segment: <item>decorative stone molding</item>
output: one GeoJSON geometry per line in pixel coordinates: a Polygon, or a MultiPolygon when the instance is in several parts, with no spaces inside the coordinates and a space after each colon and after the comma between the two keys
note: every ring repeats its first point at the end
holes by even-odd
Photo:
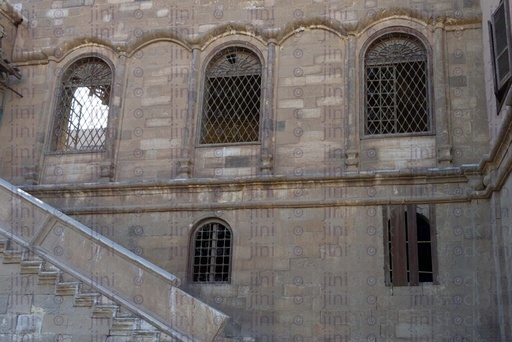
{"type": "Polygon", "coordinates": [[[188,158],[181,158],[183,159],[178,159],[178,164],[179,162],[178,169],[178,174],[177,179],[189,179],[191,176],[192,163],[190,159],[188,158]]]}
{"type": "Polygon", "coordinates": [[[469,188],[467,189],[468,193],[468,194],[475,190],[477,191],[484,190],[486,186],[484,176],[478,169],[477,165],[462,165],[461,168],[468,181],[469,188]]]}
{"type": "Polygon", "coordinates": [[[261,156],[261,174],[264,176],[270,176],[272,175],[273,163],[273,158],[272,154],[268,153],[267,153],[261,156]]]}
{"type": "Polygon", "coordinates": [[[36,185],[38,184],[39,174],[39,167],[36,165],[30,165],[24,167],[24,171],[23,176],[24,177],[27,184],[32,185],[36,185]]]}
{"type": "Polygon", "coordinates": [[[11,20],[14,25],[16,26],[20,24],[25,20],[26,20],[20,12],[13,6],[8,2],[4,0],[0,0],[0,11],[11,20]]]}
{"type": "Polygon", "coordinates": [[[444,145],[446,146],[442,146],[438,147],[438,161],[439,165],[444,167],[451,166],[452,158],[453,160],[452,151],[452,147],[449,145],[444,145]]]}
{"type": "Polygon", "coordinates": [[[48,46],[36,51],[26,51],[17,55],[14,61],[18,64],[37,61],[40,63],[52,59],[59,60],[80,45],[100,45],[105,46],[120,54],[125,53],[130,56],[143,46],[159,41],[171,41],[190,51],[195,47],[202,49],[221,37],[235,35],[243,35],[255,38],[266,44],[273,42],[280,44],[295,33],[313,29],[321,29],[329,31],[342,37],[352,34],[358,34],[375,23],[384,20],[394,18],[409,18],[427,25],[454,27],[466,25],[481,25],[481,14],[466,12],[463,18],[458,18],[447,16],[432,17],[425,12],[407,8],[388,8],[376,11],[372,15],[355,22],[343,22],[321,17],[307,17],[291,21],[280,27],[269,28],[261,26],[256,26],[248,23],[228,22],[217,26],[203,33],[196,35],[188,35],[178,29],[146,29],[142,35],[126,42],[115,42],[109,39],[96,36],[79,36],[55,46],[48,46]]]}
{"type": "Polygon", "coordinates": [[[468,183],[471,188],[478,191],[480,190],[484,190],[485,188],[483,176],[480,174],[478,174],[474,173],[476,174],[466,175],[466,176],[468,179],[468,183]]]}
{"type": "Polygon", "coordinates": [[[346,155],[345,162],[346,170],[349,171],[356,171],[358,170],[359,162],[359,151],[355,150],[349,150],[345,152],[345,157],[346,155]]]}
{"type": "Polygon", "coordinates": [[[110,182],[113,181],[114,173],[114,164],[111,162],[100,163],[100,181],[106,181],[110,182]]]}

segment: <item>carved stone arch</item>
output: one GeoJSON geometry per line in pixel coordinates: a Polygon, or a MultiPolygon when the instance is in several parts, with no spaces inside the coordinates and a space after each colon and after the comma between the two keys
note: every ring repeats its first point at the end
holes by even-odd
{"type": "MultiPolygon", "coordinates": [[[[428,39],[418,27],[414,28],[410,26],[396,25],[389,26],[389,22],[384,28],[380,28],[381,25],[373,25],[372,27],[368,27],[363,33],[366,33],[367,38],[363,40],[362,46],[360,50],[360,60],[364,60],[366,54],[369,47],[382,39],[391,36],[389,35],[401,36],[405,38],[408,37],[414,42],[421,43],[426,51],[429,58],[431,58],[432,48],[428,39]]],[[[360,37],[366,36],[364,34],[360,37]]]]}
{"type": "Polygon", "coordinates": [[[186,37],[174,30],[161,29],[159,30],[153,30],[148,32],[144,32],[141,36],[131,40],[126,44],[126,51],[127,57],[132,57],[136,53],[149,45],[158,43],[163,42],[168,42],[172,44],[176,44],[188,51],[192,51],[192,47],[189,43],[186,37]]]}
{"type": "Polygon", "coordinates": [[[78,56],[93,52],[103,55],[107,59],[114,59],[114,56],[124,49],[121,45],[114,43],[108,39],[98,36],[80,36],[64,42],[54,48],[44,48],[43,53],[50,59],[54,59],[60,62],[76,58],[78,56]]]}
{"type": "Polygon", "coordinates": [[[272,31],[262,27],[258,27],[250,24],[246,24],[230,22],[216,26],[209,30],[199,35],[195,38],[191,38],[187,41],[192,45],[195,45],[203,51],[211,48],[211,45],[215,45],[224,40],[229,42],[233,40],[234,36],[236,40],[248,42],[251,41],[256,43],[265,45],[267,44],[272,31]]]}

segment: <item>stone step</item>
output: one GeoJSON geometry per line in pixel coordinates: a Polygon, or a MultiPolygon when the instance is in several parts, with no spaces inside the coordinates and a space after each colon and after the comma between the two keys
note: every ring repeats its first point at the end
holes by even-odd
{"type": "Polygon", "coordinates": [[[74,299],[74,306],[79,307],[92,307],[93,305],[96,301],[99,296],[102,296],[98,293],[93,293],[95,292],[89,293],[83,293],[79,292],[75,294],[74,299]]]}
{"type": "Polygon", "coordinates": [[[7,245],[9,242],[9,240],[5,239],[0,239],[0,253],[3,253],[4,250],[7,249],[7,245]]]}
{"type": "Polygon", "coordinates": [[[111,329],[111,335],[119,336],[130,335],[137,327],[137,322],[138,318],[134,317],[114,317],[111,329]]]}
{"type": "Polygon", "coordinates": [[[72,296],[74,307],[90,307],[90,319],[106,319],[107,324],[108,334],[101,337],[101,341],[112,342],[177,342],[180,341],[160,332],[159,330],[108,298],[94,291],[90,286],[63,272],[50,263],[39,258],[23,248],[18,248],[8,240],[0,240],[0,249],[3,256],[3,262],[12,264],[20,263],[19,273],[26,275],[38,275],[38,285],[53,285],[55,296],[72,296]]]}
{"type": "Polygon", "coordinates": [[[63,296],[69,296],[74,295],[78,292],[79,282],[60,282],[56,284],[56,295],[63,296]]]}
{"type": "Polygon", "coordinates": [[[160,332],[142,319],[135,317],[114,317],[109,337],[113,339],[106,341],[129,341],[152,342],[158,342],[160,339],[160,332]]]}
{"type": "Polygon", "coordinates": [[[4,249],[3,254],[3,263],[6,264],[12,264],[21,263],[22,259],[23,251],[21,250],[4,249]]]}
{"type": "Polygon", "coordinates": [[[106,342],[132,342],[132,337],[130,336],[109,336],[106,338],[106,342]]]}
{"type": "Polygon", "coordinates": [[[92,317],[95,318],[113,318],[119,310],[119,306],[115,304],[99,304],[95,303],[93,307],[92,317]]]}
{"type": "Polygon", "coordinates": [[[159,338],[160,332],[153,329],[151,330],[137,330],[133,331],[132,336],[134,341],[147,342],[158,342],[159,338]]]}
{"type": "Polygon", "coordinates": [[[60,277],[61,272],[54,266],[49,263],[45,262],[42,262],[40,266],[39,272],[38,275],[38,284],[42,285],[47,284],[51,285],[55,285],[60,277]]]}
{"type": "Polygon", "coordinates": [[[22,260],[20,263],[21,267],[20,274],[26,275],[29,274],[37,274],[39,273],[42,261],[40,260],[22,260]]]}

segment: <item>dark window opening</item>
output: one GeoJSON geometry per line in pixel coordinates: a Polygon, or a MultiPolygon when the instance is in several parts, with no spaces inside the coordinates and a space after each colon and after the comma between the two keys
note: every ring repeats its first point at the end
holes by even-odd
{"type": "Polygon", "coordinates": [[[231,231],[225,226],[219,223],[208,223],[201,226],[194,235],[194,244],[192,260],[192,282],[220,282],[225,283],[230,281],[231,242],[231,231]]]}
{"type": "Polygon", "coordinates": [[[388,274],[388,283],[397,286],[418,285],[425,282],[434,282],[433,255],[433,246],[431,234],[431,228],[428,219],[422,215],[416,212],[416,205],[407,205],[406,207],[402,206],[394,206],[389,208],[386,214],[387,220],[386,244],[387,254],[386,267],[388,274]]]}
{"type": "Polygon", "coordinates": [[[259,142],[261,95],[261,63],[258,57],[250,50],[239,47],[230,47],[219,52],[211,61],[206,70],[206,74],[200,135],[200,144],[211,144],[259,142]]]}

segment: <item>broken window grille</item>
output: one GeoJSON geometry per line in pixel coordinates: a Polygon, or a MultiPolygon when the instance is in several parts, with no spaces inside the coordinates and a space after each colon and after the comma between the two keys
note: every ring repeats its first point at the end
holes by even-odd
{"type": "Polygon", "coordinates": [[[57,99],[57,106],[53,133],[52,146],[52,151],[100,151],[105,149],[110,100],[113,77],[111,69],[106,62],[96,57],[82,58],[71,65],[63,75],[57,99]]]}
{"type": "Polygon", "coordinates": [[[192,281],[200,283],[226,283],[230,282],[231,245],[232,238],[230,229],[218,222],[211,222],[203,225],[194,233],[193,238],[192,273],[192,281]]]}
{"type": "Polygon", "coordinates": [[[261,98],[261,77],[262,67],[261,62],[257,55],[248,49],[241,47],[229,47],[216,54],[210,62],[206,69],[203,106],[200,133],[200,144],[219,144],[255,142],[259,141],[261,98]]]}
{"type": "Polygon", "coordinates": [[[404,34],[393,33],[384,35],[371,44],[366,53],[365,60],[365,135],[430,132],[431,128],[428,72],[427,61],[427,52],[425,46],[415,37],[404,34]]]}

